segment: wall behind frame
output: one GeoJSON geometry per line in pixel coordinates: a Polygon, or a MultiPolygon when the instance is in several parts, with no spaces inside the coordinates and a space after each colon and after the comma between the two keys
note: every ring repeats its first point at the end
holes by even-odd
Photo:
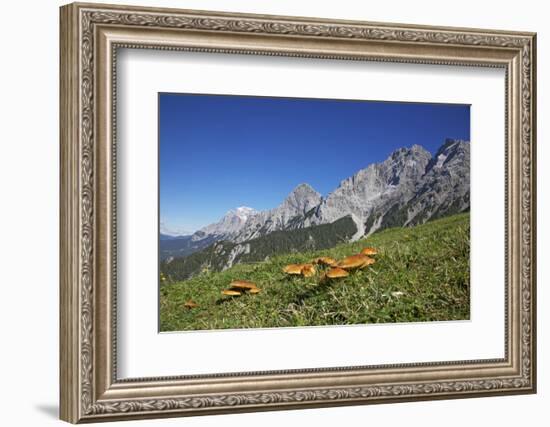
{"type": "MultiPolygon", "coordinates": [[[[0,69],[0,101],[2,121],[0,127],[0,193],[2,204],[0,211],[0,324],[2,328],[2,351],[0,357],[2,424],[38,426],[61,425],[57,418],[58,386],[58,190],[58,8],[63,2],[52,0],[3,3],[2,39],[3,65],[0,69]]],[[[550,339],[547,334],[550,324],[550,293],[545,285],[550,282],[550,266],[539,261],[538,361],[539,394],[531,395],[292,411],[270,412],[195,418],[124,422],[124,426],[239,426],[243,427],[292,425],[345,426],[384,425],[433,426],[496,425],[501,427],[522,425],[542,426],[550,404],[550,377],[549,373],[550,339]]],[[[534,31],[538,31],[538,117],[550,116],[550,93],[544,76],[550,74],[550,30],[545,19],[544,3],[533,0],[483,2],[468,0],[460,2],[414,1],[398,0],[383,2],[281,0],[264,2],[240,0],[132,0],[122,1],[110,0],[111,3],[330,18],[534,31]]],[[[538,135],[538,259],[543,261],[550,252],[550,244],[541,237],[549,235],[550,197],[546,189],[550,183],[550,169],[542,166],[550,162],[550,148],[542,142],[550,139],[549,126],[539,120],[538,135]]]]}

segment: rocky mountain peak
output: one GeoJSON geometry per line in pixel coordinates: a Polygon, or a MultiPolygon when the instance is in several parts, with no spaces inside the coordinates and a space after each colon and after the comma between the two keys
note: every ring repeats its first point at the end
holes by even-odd
{"type": "Polygon", "coordinates": [[[245,222],[248,218],[250,216],[257,212],[257,211],[252,208],[247,207],[243,206],[238,208],[232,209],[230,210],[222,217],[221,222],[245,222]]]}
{"type": "Polygon", "coordinates": [[[303,217],[307,212],[320,204],[322,200],[321,195],[314,190],[309,184],[300,184],[289,194],[279,206],[267,211],[263,211],[251,216],[239,232],[233,235],[233,241],[240,242],[265,235],[271,232],[284,229],[288,227],[290,222],[297,218],[303,217]]]}
{"type": "Polygon", "coordinates": [[[317,192],[307,183],[302,183],[293,189],[291,193],[286,197],[282,204],[278,209],[283,209],[290,210],[290,214],[304,213],[316,206],[322,201],[322,196],[317,192]]]}
{"type": "Polygon", "coordinates": [[[218,222],[209,225],[201,229],[193,234],[193,240],[201,240],[208,236],[216,236],[216,238],[220,239],[229,237],[243,228],[249,218],[257,214],[259,212],[252,208],[243,206],[228,211],[218,222]]]}
{"type": "Polygon", "coordinates": [[[301,183],[294,188],[290,194],[291,195],[296,193],[299,194],[319,194],[307,183],[301,183]]]}
{"type": "Polygon", "coordinates": [[[364,233],[364,223],[375,207],[386,205],[394,200],[408,199],[414,195],[414,191],[417,181],[422,177],[431,158],[431,154],[418,144],[409,148],[405,147],[395,150],[383,162],[372,164],[361,170],[351,177],[346,179],[319,205],[314,215],[304,221],[305,226],[334,222],[347,214],[352,216],[357,226],[356,238],[362,237],[364,233]]]}
{"type": "Polygon", "coordinates": [[[426,157],[431,158],[431,154],[424,148],[417,144],[413,144],[410,148],[406,147],[402,147],[392,152],[386,161],[394,161],[403,159],[414,158],[424,158],[426,157]]]}
{"type": "Polygon", "coordinates": [[[244,222],[252,215],[253,215],[259,212],[258,211],[252,208],[246,206],[242,206],[235,209],[233,209],[227,212],[225,216],[233,217],[233,216],[244,222]]]}
{"type": "Polygon", "coordinates": [[[411,148],[408,150],[411,152],[416,152],[425,154],[426,153],[430,154],[429,153],[425,148],[418,144],[413,144],[411,148]]]}
{"type": "Polygon", "coordinates": [[[453,151],[459,148],[465,144],[469,144],[469,142],[464,140],[450,138],[446,138],[444,143],[438,150],[436,154],[436,156],[439,154],[451,151],[453,151]]]}
{"type": "Polygon", "coordinates": [[[416,144],[409,148],[401,148],[393,152],[385,161],[378,165],[379,170],[384,182],[387,184],[394,186],[401,184],[410,184],[424,174],[425,170],[431,159],[431,155],[426,149],[416,144]]]}
{"type": "Polygon", "coordinates": [[[470,143],[468,141],[447,138],[442,146],[438,150],[435,155],[431,160],[426,169],[426,174],[434,168],[440,168],[452,162],[456,162],[458,161],[462,163],[459,167],[467,165],[469,169],[470,143]]]}

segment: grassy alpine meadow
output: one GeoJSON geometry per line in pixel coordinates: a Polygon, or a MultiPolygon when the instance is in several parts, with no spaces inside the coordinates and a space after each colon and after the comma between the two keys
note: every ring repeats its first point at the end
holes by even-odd
{"type": "Polygon", "coordinates": [[[469,213],[464,213],[436,220],[415,227],[387,229],[356,242],[342,244],[327,250],[277,255],[264,262],[237,265],[223,272],[204,272],[188,280],[162,285],[160,291],[160,331],[203,330],[237,328],[293,327],[401,322],[465,320],[470,317],[470,230],[469,213]],[[310,277],[286,274],[283,269],[287,264],[309,263],[317,257],[326,256],[339,259],[358,253],[365,247],[376,247],[375,263],[365,268],[350,272],[349,276],[337,279],[322,280],[324,268],[316,265],[316,274],[310,277]],[[257,294],[244,293],[240,296],[226,296],[221,293],[234,280],[252,281],[260,290],[257,294]]]}

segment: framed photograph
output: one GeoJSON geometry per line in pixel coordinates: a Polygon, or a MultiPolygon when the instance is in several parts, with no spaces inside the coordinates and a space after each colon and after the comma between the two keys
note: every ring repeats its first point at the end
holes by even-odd
{"type": "Polygon", "coordinates": [[[221,413],[529,393],[536,392],[535,123],[536,46],[534,33],[405,25],[89,4],[73,4],[61,7],[61,275],[60,352],[61,418],[72,423],[221,413]]]}

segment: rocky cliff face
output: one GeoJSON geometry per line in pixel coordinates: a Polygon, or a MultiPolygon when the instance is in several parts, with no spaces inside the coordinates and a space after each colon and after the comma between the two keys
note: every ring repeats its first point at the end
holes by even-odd
{"type": "Polygon", "coordinates": [[[299,184],[278,207],[267,211],[257,212],[250,208],[239,208],[226,214],[219,222],[203,228],[191,237],[196,242],[206,239],[213,241],[226,240],[236,243],[241,243],[267,235],[275,231],[300,229],[334,222],[349,215],[356,224],[357,231],[351,240],[360,238],[379,229],[396,226],[408,226],[423,223],[430,219],[469,210],[470,143],[466,141],[447,139],[434,157],[420,145],[395,150],[384,162],[370,165],[340,183],[338,187],[324,199],[309,184],[299,184]]]}
{"type": "Polygon", "coordinates": [[[341,182],[338,188],[319,204],[313,215],[305,219],[302,226],[307,226],[332,222],[345,215],[351,215],[359,229],[354,238],[359,238],[369,231],[365,229],[365,223],[375,210],[386,211],[397,201],[405,201],[413,197],[418,183],[421,179],[431,159],[431,154],[419,145],[414,145],[410,148],[402,148],[394,152],[384,162],[370,165],[366,168],[359,171],[351,177],[341,182]]]}
{"type": "Polygon", "coordinates": [[[385,228],[399,226],[410,226],[420,224],[432,219],[464,211],[469,209],[470,178],[470,144],[466,141],[448,139],[440,148],[434,157],[429,156],[429,161],[425,163],[425,156],[421,165],[425,165],[421,174],[412,177],[403,186],[399,185],[394,192],[368,211],[361,219],[364,223],[364,234],[368,235],[375,231],[385,228]]]}
{"type": "Polygon", "coordinates": [[[448,139],[435,155],[428,165],[425,173],[415,192],[415,196],[407,202],[407,220],[403,225],[414,225],[422,223],[428,220],[468,210],[470,206],[470,142],[448,139]]]}
{"type": "Polygon", "coordinates": [[[232,240],[235,234],[239,232],[245,225],[249,218],[260,213],[252,208],[243,206],[229,211],[217,222],[204,227],[192,235],[192,240],[196,242],[208,238],[214,238],[217,240],[232,240]]]}
{"type": "Polygon", "coordinates": [[[307,184],[299,184],[287,197],[279,206],[271,210],[260,212],[250,217],[245,224],[234,236],[232,240],[236,242],[241,242],[266,235],[272,232],[287,229],[292,222],[302,218],[311,210],[316,207],[321,203],[322,199],[321,195],[315,191],[312,187],[307,184]]]}

